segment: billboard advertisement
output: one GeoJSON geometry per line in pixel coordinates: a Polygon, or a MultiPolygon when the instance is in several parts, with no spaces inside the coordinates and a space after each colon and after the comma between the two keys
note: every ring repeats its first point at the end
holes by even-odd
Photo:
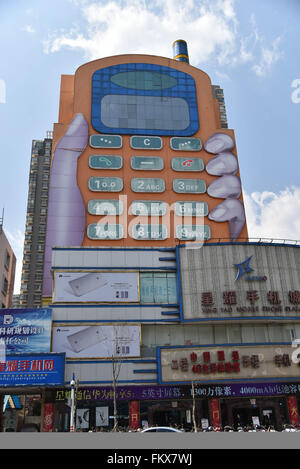
{"type": "Polygon", "coordinates": [[[261,244],[251,242],[243,244],[223,244],[219,245],[207,244],[200,248],[188,249],[182,246],[178,249],[180,261],[180,274],[182,297],[182,319],[189,321],[204,319],[252,317],[267,318],[278,316],[285,318],[299,318],[300,308],[300,248],[296,246],[274,244],[261,244]]]}
{"type": "Polygon", "coordinates": [[[52,310],[48,308],[43,309],[0,309],[0,345],[6,355],[10,355],[20,353],[45,353],[50,352],[51,338],[52,310]]]}
{"type": "Polygon", "coordinates": [[[114,302],[118,303],[139,302],[139,291],[138,272],[97,272],[55,272],[55,282],[54,287],[53,302],[64,302],[68,303],[89,302],[114,302]]]}
{"type": "Polygon", "coordinates": [[[138,247],[141,241],[152,242],[162,247],[174,246],[178,239],[189,242],[196,237],[201,240],[225,238],[232,241],[248,238],[237,150],[234,131],[228,128],[223,91],[220,87],[214,86],[206,73],[187,64],[171,61],[166,57],[132,54],[122,56],[121,62],[119,56],[100,59],[80,66],[73,77],[62,77],[61,85],[59,123],[54,126],[52,163],[49,191],[43,289],[43,297],[52,295],[51,258],[52,246],[104,246],[112,242],[117,246],[121,238],[124,246],[138,247]],[[129,208],[141,191],[148,200],[155,199],[160,192],[161,201],[168,204],[170,214],[170,230],[163,224],[161,231],[156,230],[149,219],[143,237],[139,237],[132,228],[139,223],[139,219],[129,212],[129,208]],[[172,206],[182,200],[183,196],[196,203],[200,200],[210,208],[204,216],[195,215],[194,225],[176,227],[172,206]],[[105,213],[96,213],[88,208],[95,204],[102,205],[114,198],[116,202],[119,196],[128,198],[128,205],[124,204],[122,217],[114,221],[105,219],[105,213]],[[135,171],[142,171],[141,177],[135,177],[135,171]],[[153,177],[153,172],[158,171],[159,177],[153,177]],[[153,238],[152,232],[159,233],[153,238]]]}
{"type": "Polygon", "coordinates": [[[52,352],[61,352],[65,353],[68,359],[77,358],[100,358],[117,357],[127,358],[140,356],[140,326],[136,325],[109,325],[97,324],[99,325],[81,326],[73,326],[65,325],[53,327],[52,348],[52,352]]]}
{"type": "MultiPolygon", "coordinates": [[[[236,346],[228,345],[193,347],[195,346],[169,347],[161,347],[158,349],[159,365],[159,383],[201,382],[230,381],[234,380],[238,381],[259,380],[266,377],[278,380],[291,379],[289,378],[299,379],[300,375],[299,360],[300,356],[295,356],[295,351],[291,346],[281,345],[276,346],[272,345],[240,345],[236,346]]],[[[300,350],[296,350],[297,355],[300,350]]]]}
{"type": "Polygon", "coordinates": [[[65,359],[65,353],[60,353],[56,354],[50,353],[41,353],[39,354],[21,354],[9,356],[5,361],[1,361],[0,366],[0,387],[38,386],[45,386],[64,385],[65,359]]]}

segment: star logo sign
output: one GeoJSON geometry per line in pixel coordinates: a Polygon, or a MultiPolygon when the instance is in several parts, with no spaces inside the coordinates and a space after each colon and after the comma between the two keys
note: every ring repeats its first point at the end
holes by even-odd
{"type": "Polygon", "coordinates": [[[239,264],[235,264],[235,265],[238,269],[237,275],[235,281],[236,281],[244,275],[244,274],[249,273],[252,271],[254,271],[255,270],[251,268],[249,264],[253,256],[250,256],[250,257],[241,263],[239,264]]]}

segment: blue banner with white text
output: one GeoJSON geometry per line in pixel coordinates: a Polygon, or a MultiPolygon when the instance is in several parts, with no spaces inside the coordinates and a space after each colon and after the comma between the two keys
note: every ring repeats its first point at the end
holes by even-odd
{"type": "Polygon", "coordinates": [[[52,312],[51,308],[42,308],[40,309],[0,309],[0,342],[1,350],[4,350],[5,355],[9,355],[21,353],[46,353],[50,352],[51,340],[52,312]]]}

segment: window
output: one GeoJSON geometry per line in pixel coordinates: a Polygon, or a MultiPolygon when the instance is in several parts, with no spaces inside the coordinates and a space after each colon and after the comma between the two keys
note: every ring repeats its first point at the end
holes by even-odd
{"type": "Polygon", "coordinates": [[[10,255],[8,251],[6,250],[5,264],[5,268],[8,270],[9,270],[10,262],[10,255]]]}
{"type": "Polygon", "coordinates": [[[177,304],[177,294],[176,273],[168,273],[156,272],[154,273],[140,273],[140,293],[141,303],[171,304],[177,304]]]}
{"type": "Polygon", "coordinates": [[[8,281],[5,276],[3,276],[2,285],[2,292],[5,296],[7,294],[8,288],[8,281]]]}

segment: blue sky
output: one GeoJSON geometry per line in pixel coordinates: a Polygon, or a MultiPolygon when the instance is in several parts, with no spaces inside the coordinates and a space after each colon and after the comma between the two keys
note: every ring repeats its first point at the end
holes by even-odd
{"type": "Polygon", "coordinates": [[[295,239],[300,239],[300,184],[299,180],[300,72],[299,58],[300,54],[300,0],[188,0],[184,2],[175,0],[0,0],[0,211],[5,208],[4,229],[19,260],[15,292],[19,288],[27,199],[29,163],[32,139],[42,139],[57,120],[60,79],[61,74],[73,74],[81,64],[97,58],[126,53],[143,53],[172,57],[172,42],[180,37],[188,42],[190,64],[207,72],[213,82],[224,89],[229,127],[235,130],[250,236],[295,239]]]}

